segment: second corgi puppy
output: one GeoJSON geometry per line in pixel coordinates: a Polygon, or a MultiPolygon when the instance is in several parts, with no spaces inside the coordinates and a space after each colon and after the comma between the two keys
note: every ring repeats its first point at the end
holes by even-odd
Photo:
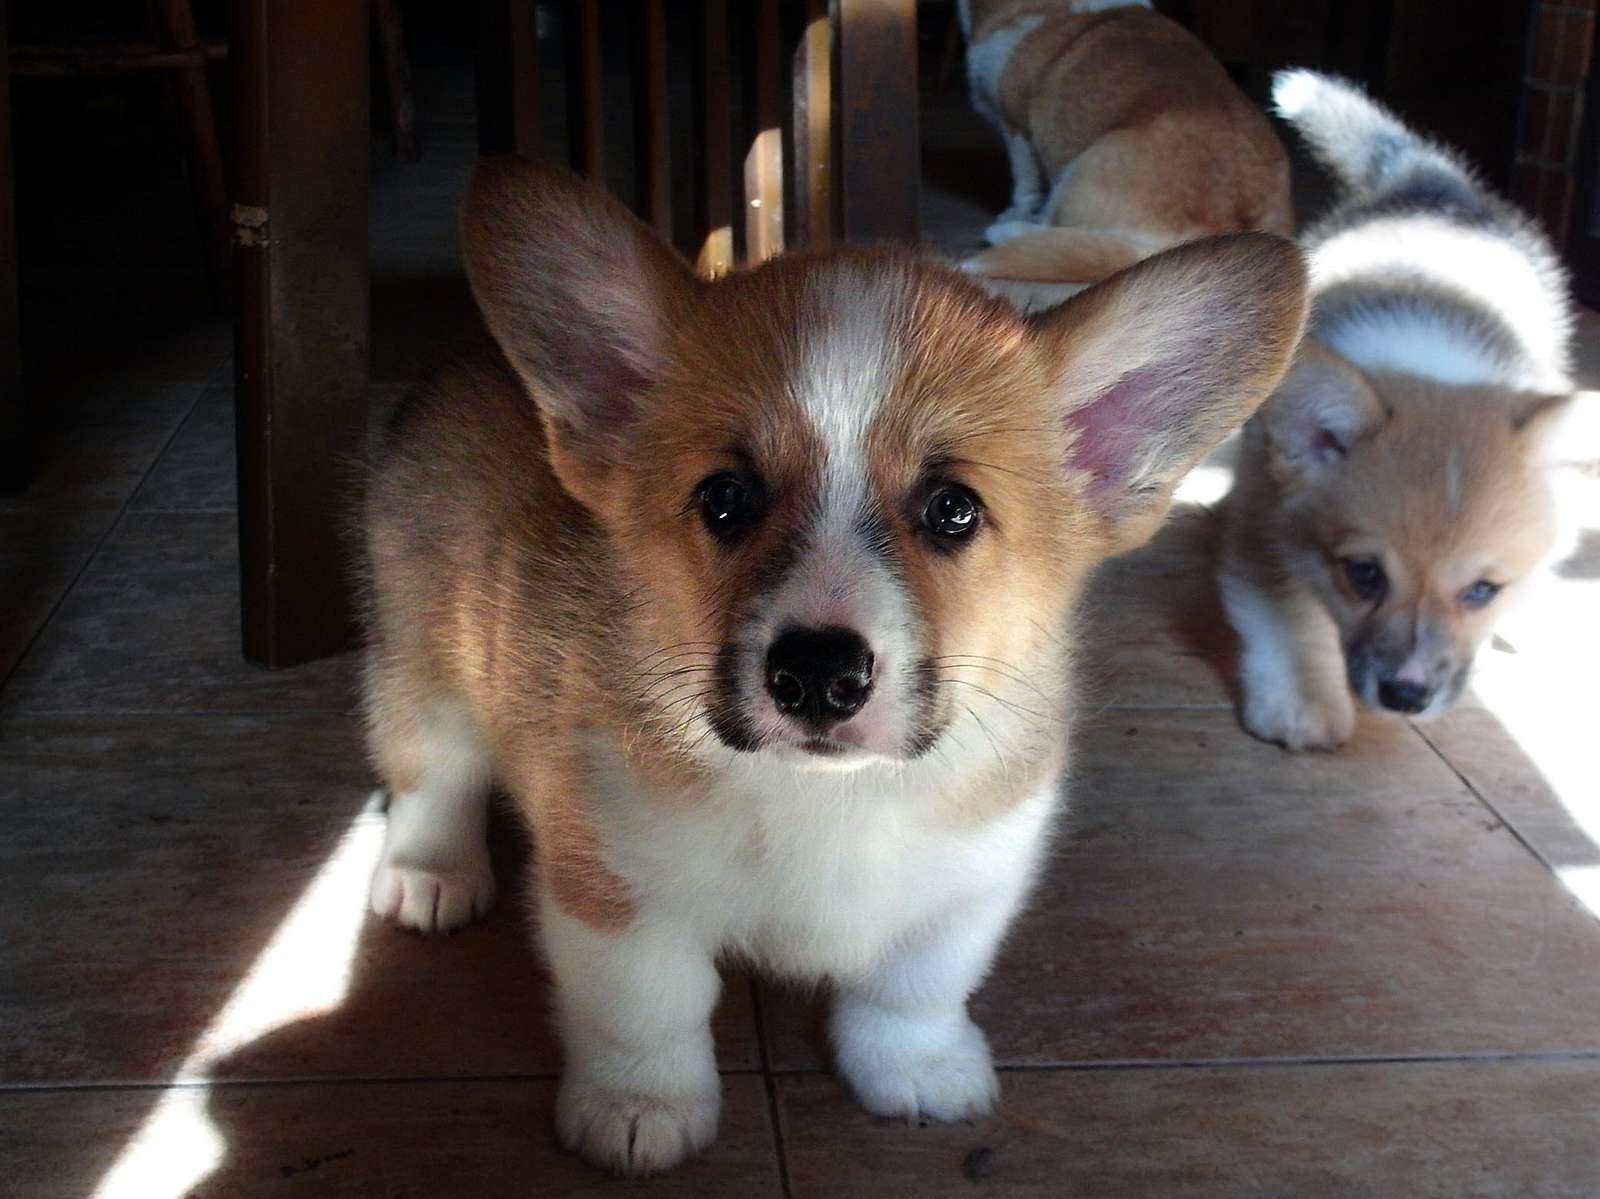
{"type": "Polygon", "coordinates": [[[556,1116],[561,1140],[603,1166],[634,1175],[667,1168],[713,1139],[722,1098],[710,1027],[722,957],[836,989],[830,1028],[840,1070],[865,1107],[882,1115],[955,1121],[988,1110],[999,1090],[985,1037],[965,1008],[1038,870],[1066,763],[1071,603],[1095,563],[1148,537],[1184,472],[1250,413],[1287,368],[1304,319],[1304,269],[1293,243],[1259,234],[1194,244],[1145,263],[1032,322],[948,269],[891,250],[792,256],[706,282],[613,200],[565,173],[514,160],[483,164],[465,200],[464,247],[472,290],[503,354],[445,379],[402,413],[369,486],[370,634],[366,695],[371,754],[389,795],[388,836],[370,894],[375,911],[424,932],[455,928],[486,908],[494,887],[484,835],[490,785],[497,781],[532,827],[538,936],[552,973],[565,1060],[556,1116]]]}
{"type": "Polygon", "coordinates": [[[1356,700],[1375,710],[1428,718],[1450,707],[1464,687],[1475,653],[1503,608],[1555,546],[1556,524],[1546,453],[1552,428],[1569,405],[1569,306],[1563,274],[1547,241],[1525,218],[1486,190],[1453,154],[1417,135],[1347,82],[1305,70],[1277,76],[1276,103],[1343,187],[1343,199],[1302,237],[1312,266],[1313,314],[1307,341],[1289,378],[1246,429],[1234,490],[1226,501],[1221,587],[1226,611],[1242,642],[1242,721],[1252,734],[1295,750],[1334,748],[1352,732],[1356,700]]]}
{"type": "Polygon", "coordinates": [[[1013,202],[985,234],[992,247],[963,264],[972,273],[1013,280],[1088,284],[1172,245],[1206,236],[1252,229],[1292,236],[1294,226],[1287,155],[1265,116],[1235,85],[1200,40],[1144,3],[1097,0],[960,0],[973,104],[1002,132],[1009,155],[1013,180],[1013,202]]]}

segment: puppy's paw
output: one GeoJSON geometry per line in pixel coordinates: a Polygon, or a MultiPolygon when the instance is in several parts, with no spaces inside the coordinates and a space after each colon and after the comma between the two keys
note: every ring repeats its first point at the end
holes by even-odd
{"type": "Polygon", "coordinates": [[[720,1087],[714,1084],[708,1089],[667,1096],[652,1096],[611,1089],[592,1082],[563,1079],[557,1102],[557,1131],[562,1144],[595,1164],[623,1175],[647,1175],[668,1169],[707,1147],[715,1137],[720,1111],[720,1087]]]}
{"type": "Polygon", "coordinates": [[[386,854],[374,873],[370,889],[370,904],[374,913],[403,927],[423,933],[450,932],[489,912],[494,897],[494,879],[486,853],[477,859],[445,864],[407,864],[386,854]]]}
{"type": "Polygon", "coordinates": [[[909,1018],[866,1003],[844,999],[833,1013],[832,1028],[840,1069],[862,1106],[874,1115],[953,1122],[974,1119],[990,1112],[997,1102],[999,1087],[984,1033],[963,1013],[953,1018],[926,1020],[909,1018]]]}
{"type": "Polygon", "coordinates": [[[1353,701],[1347,692],[1313,696],[1248,694],[1241,717],[1245,729],[1259,739],[1280,745],[1291,751],[1335,750],[1347,741],[1353,731],[1356,713],[1353,701]]]}
{"type": "Polygon", "coordinates": [[[999,245],[1038,230],[1040,226],[1030,218],[1014,216],[1009,209],[984,231],[984,239],[991,245],[999,245]]]}

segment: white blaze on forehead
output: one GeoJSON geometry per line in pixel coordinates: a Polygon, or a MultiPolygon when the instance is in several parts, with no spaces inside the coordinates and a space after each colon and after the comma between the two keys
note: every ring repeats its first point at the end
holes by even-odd
{"type": "Polygon", "coordinates": [[[789,384],[792,397],[818,435],[824,459],[815,465],[818,481],[814,513],[797,532],[800,539],[794,563],[757,618],[755,641],[763,646],[787,627],[852,629],[866,640],[876,658],[874,693],[865,710],[851,723],[869,745],[885,750],[904,741],[914,717],[914,670],[920,654],[912,602],[895,568],[873,541],[869,520],[878,502],[869,480],[867,437],[902,364],[895,329],[897,310],[904,301],[904,276],[891,268],[870,274],[844,267],[814,278],[797,368],[789,384]]]}
{"type": "Polygon", "coordinates": [[[838,534],[855,525],[869,498],[866,444],[869,429],[892,385],[899,366],[898,348],[893,330],[895,311],[902,299],[899,272],[872,274],[846,268],[815,277],[812,284],[810,328],[805,331],[798,372],[791,381],[792,395],[817,432],[825,448],[818,500],[823,529],[838,534]]]}

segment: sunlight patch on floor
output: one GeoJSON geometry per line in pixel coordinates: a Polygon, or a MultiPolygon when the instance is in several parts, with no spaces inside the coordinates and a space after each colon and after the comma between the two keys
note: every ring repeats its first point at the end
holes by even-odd
{"type": "MultiPolygon", "coordinates": [[[[196,1084],[208,1081],[216,1064],[280,1027],[336,1009],[349,992],[358,937],[365,916],[367,888],[382,845],[384,819],[371,805],[352,824],[177,1072],[174,1083],[196,1084]]],[[[178,1086],[167,1089],[93,1193],[93,1199],[175,1199],[188,1194],[223,1161],[227,1145],[208,1115],[204,1087],[178,1086]]]]}
{"type": "MultiPolygon", "coordinates": [[[[1502,623],[1503,638],[1516,650],[1511,653],[1486,652],[1481,657],[1472,688],[1536,768],[1594,850],[1587,860],[1552,862],[1573,893],[1600,917],[1600,775],[1596,769],[1596,713],[1600,682],[1600,579],[1555,575],[1540,582],[1521,608],[1502,623]]],[[[1600,528],[1600,479],[1569,480],[1561,495],[1577,532],[1591,535],[1600,528]]]]}

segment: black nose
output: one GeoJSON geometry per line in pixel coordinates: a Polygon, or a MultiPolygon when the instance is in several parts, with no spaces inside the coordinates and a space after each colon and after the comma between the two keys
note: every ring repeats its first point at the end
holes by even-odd
{"type": "Polygon", "coordinates": [[[1431,690],[1423,684],[1390,680],[1380,683],[1378,690],[1378,698],[1383,707],[1402,713],[1416,713],[1421,711],[1427,706],[1431,696],[1431,690]]]}
{"type": "Polygon", "coordinates": [[[780,635],[769,648],[766,660],[766,688],[781,711],[820,728],[843,720],[857,713],[865,704],[871,690],[874,656],[864,639],[851,630],[835,627],[811,630],[791,630],[780,635]]]}

